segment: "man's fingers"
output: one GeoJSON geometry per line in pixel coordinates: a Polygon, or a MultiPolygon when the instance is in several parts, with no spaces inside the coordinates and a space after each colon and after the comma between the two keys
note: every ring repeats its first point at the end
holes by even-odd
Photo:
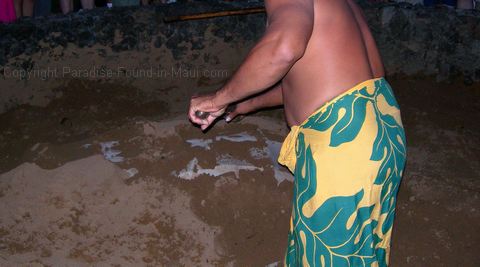
{"type": "Polygon", "coordinates": [[[200,128],[203,130],[205,130],[210,127],[211,124],[215,121],[216,117],[210,116],[208,116],[207,119],[201,120],[203,122],[200,124],[200,128]]]}
{"type": "Polygon", "coordinates": [[[196,116],[195,113],[194,109],[192,107],[189,111],[189,118],[193,123],[197,124],[201,124],[201,119],[196,116]]]}
{"type": "Polygon", "coordinates": [[[190,102],[190,107],[188,111],[188,116],[191,122],[200,126],[201,129],[204,130],[208,129],[214,122],[217,119],[225,113],[226,107],[214,107],[211,99],[207,96],[201,96],[197,97],[192,95],[190,102]],[[204,119],[204,117],[198,115],[198,112],[205,112],[209,114],[204,119]]]}
{"type": "Polygon", "coordinates": [[[189,119],[193,122],[195,122],[195,113],[192,108],[190,108],[188,114],[189,119]]]}
{"type": "Polygon", "coordinates": [[[233,120],[238,114],[237,112],[233,111],[229,113],[228,113],[226,117],[225,118],[226,122],[229,122],[233,120]]]}
{"type": "Polygon", "coordinates": [[[192,108],[189,112],[188,116],[191,122],[195,124],[200,125],[209,124],[208,120],[206,119],[199,118],[195,113],[195,112],[192,108]]]}

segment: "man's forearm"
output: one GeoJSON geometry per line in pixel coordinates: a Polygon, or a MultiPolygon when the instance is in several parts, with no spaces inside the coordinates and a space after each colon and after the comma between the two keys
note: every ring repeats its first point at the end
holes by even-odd
{"type": "Polygon", "coordinates": [[[251,110],[249,111],[255,111],[264,108],[274,107],[283,105],[283,97],[281,84],[279,82],[279,84],[266,92],[248,100],[248,104],[251,110]]]}

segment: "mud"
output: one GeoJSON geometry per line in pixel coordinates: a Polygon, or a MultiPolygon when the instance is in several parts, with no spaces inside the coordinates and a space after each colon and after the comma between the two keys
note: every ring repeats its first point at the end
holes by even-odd
{"type": "MultiPolygon", "coordinates": [[[[21,106],[0,115],[0,215],[0,266],[44,265],[49,266],[131,265],[160,266],[261,266],[281,261],[286,245],[292,190],[291,176],[274,162],[276,150],[288,131],[282,120],[281,110],[260,112],[239,122],[219,123],[206,133],[191,125],[178,109],[186,109],[187,101],[178,91],[158,90],[155,97],[128,85],[72,80],[68,86],[57,89],[54,99],[45,107],[21,106]]],[[[442,83],[429,79],[395,77],[390,79],[401,107],[408,143],[408,164],[399,194],[396,223],[394,227],[391,266],[478,266],[480,258],[476,251],[480,244],[478,231],[480,199],[480,140],[479,105],[480,85],[466,86],[461,80],[442,83]]]]}

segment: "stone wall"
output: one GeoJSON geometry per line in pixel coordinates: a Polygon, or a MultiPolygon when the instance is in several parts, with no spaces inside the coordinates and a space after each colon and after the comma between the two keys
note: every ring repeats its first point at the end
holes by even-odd
{"type": "MultiPolygon", "coordinates": [[[[159,76],[137,75],[127,75],[130,70],[146,69],[169,70],[182,68],[186,70],[219,70],[230,75],[254,43],[264,32],[265,14],[260,14],[165,24],[162,19],[167,15],[195,12],[220,10],[229,8],[262,6],[261,1],[236,1],[232,2],[202,1],[198,2],[132,8],[96,9],[91,11],[33,19],[23,19],[13,24],[0,26],[0,113],[23,102],[42,106],[56,95],[55,89],[65,85],[70,79],[96,79],[106,82],[128,83],[143,90],[152,91],[179,85],[178,77],[168,73],[159,76]],[[112,70],[113,76],[105,75],[112,70]],[[71,70],[66,73],[65,68],[71,70]]],[[[388,75],[402,74],[435,76],[440,80],[460,76],[468,82],[480,81],[480,11],[458,11],[446,8],[431,8],[405,3],[387,3],[371,4],[361,2],[382,54],[388,75]]],[[[198,80],[187,77],[181,81],[182,87],[195,86],[207,91],[219,86],[228,77],[207,77],[201,85],[198,80]]],[[[191,94],[186,90],[185,95],[191,94]]]]}
{"type": "Polygon", "coordinates": [[[464,77],[467,82],[480,81],[480,12],[476,10],[457,10],[444,7],[436,7],[427,8],[420,5],[413,5],[406,3],[390,4],[373,5],[363,4],[371,28],[381,51],[388,74],[425,75],[435,75],[440,81],[458,76],[464,77]]]}

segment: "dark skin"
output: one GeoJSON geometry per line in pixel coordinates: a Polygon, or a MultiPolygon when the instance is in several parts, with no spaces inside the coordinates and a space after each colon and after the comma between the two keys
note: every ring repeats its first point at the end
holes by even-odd
{"type": "Polygon", "coordinates": [[[284,105],[287,123],[291,126],[300,124],[311,114],[329,100],[363,81],[384,76],[383,65],[377,48],[362,12],[353,0],[266,0],[267,26],[265,34],[250,52],[231,79],[219,90],[213,94],[192,98],[189,111],[190,120],[205,130],[220,116],[224,113],[227,105],[240,101],[235,110],[227,116],[227,122],[240,114],[245,114],[262,108],[284,105]],[[202,119],[195,116],[196,111],[210,112],[209,117],[202,119]],[[255,98],[248,98],[256,94],[255,98]]]}

